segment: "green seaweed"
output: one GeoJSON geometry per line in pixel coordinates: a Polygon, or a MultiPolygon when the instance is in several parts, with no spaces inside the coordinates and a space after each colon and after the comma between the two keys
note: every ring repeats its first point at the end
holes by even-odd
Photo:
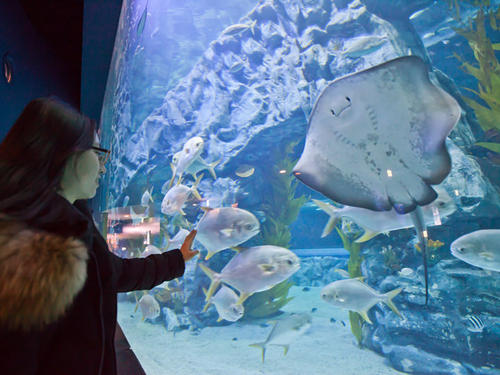
{"type": "MultiPolygon", "coordinates": [[[[500,50],[500,43],[492,43],[487,33],[487,26],[488,19],[491,28],[495,31],[500,30],[500,9],[485,11],[485,7],[489,6],[489,2],[481,5],[476,15],[470,22],[468,26],[455,31],[466,39],[473,52],[475,63],[469,63],[463,58],[455,53],[454,56],[461,62],[463,71],[476,78],[477,82],[477,89],[464,88],[468,93],[473,94],[473,97],[463,96],[465,102],[473,109],[479,124],[484,132],[500,132],[500,123],[498,119],[500,118],[500,65],[494,51],[500,50]]],[[[477,142],[476,146],[484,148],[497,154],[500,154],[500,143],[496,142],[477,142]]]]}
{"type": "MultiPolygon", "coordinates": [[[[294,141],[285,146],[284,151],[278,150],[274,157],[275,163],[268,171],[264,171],[264,179],[269,187],[263,196],[261,208],[267,218],[261,227],[261,239],[264,244],[289,248],[291,238],[290,225],[297,219],[300,209],[310,198],[305,196],[295,197],[295,192],[299,181],[290,173],[297,161],[292,158],[294,148],[300,141],[294,141]]],[[[293,284],[287,280],[270,289],[250,296],[244,303],[245,311],[245,316],[256,317],[264,317],[276,314],[280,308],[293,299],[288,297],[289,289],[293,284]]]]}
{"type": "Polygon", "coordinates": [[[277,314],[280,309],[290,301],[294,297],[288,297],[289,288],[294,284],[286,280],[267,290],[253,295],[244,302],[245,317],[258,318],[268,317],[277,314]]]}
{"type": "MultiPolygon", "coordinates": [[[[355,242],[349,238],[347,234],[343,232],[340,228],[336,227],[336,229],[342,241],[344,249],[345,249],[350,253],[348,264],[348,272],[351,278],[354,278],[362,276],[361,268],[361,264],[363,259],[360,254],[361,248],[361,243],[355,242]]],[[[351,331],[355,337],[359,345],[361,345],[362,339],[362,332],[363,318],[357,312],[349,311],[349,316],[351,331]]]]}

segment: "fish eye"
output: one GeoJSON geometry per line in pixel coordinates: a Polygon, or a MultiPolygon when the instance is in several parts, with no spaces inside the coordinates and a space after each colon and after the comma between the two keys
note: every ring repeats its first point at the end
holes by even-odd
{"type": "Polygon", "coordinates": [[[445,202],[441,201],[437,204],[441,207],[445,206],[445,202]]]}
{"type": "Polygon", "coordinates": [[[344,98],[350,103],[351,103],[351,99],[347,96],[344,98]]]}
{"type": "Polygon", "coordinates": [[[332,109],[330,109],[330,113],[331,112],[333,116],[336,116],[335,111],[332,109]]]}
{"type": "Polygon", "coordinates": [[[294,264],[292,263],[294,262],[290,259],[287,259],[287,263],[290,265],[294,264]]]}

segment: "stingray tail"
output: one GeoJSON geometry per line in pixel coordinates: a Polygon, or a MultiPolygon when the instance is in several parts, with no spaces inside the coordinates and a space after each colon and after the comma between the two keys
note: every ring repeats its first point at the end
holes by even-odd
{"type": "Polygon", "coordinates": [[[426,226],[424,221],[421,207],[417,206],[415,210],[411,212],[411,217],[416,230],[419,243],[420,247],[422,251],[424,270],[425,288],[425,303],[427,306],[429,296],[428,287],[428,275],[427,252],[427,240],[428,236],[426,226]]]}

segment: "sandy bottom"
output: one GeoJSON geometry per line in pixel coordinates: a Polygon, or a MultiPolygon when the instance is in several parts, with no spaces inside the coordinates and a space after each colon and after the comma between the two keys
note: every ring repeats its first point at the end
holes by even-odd
{"type": "Polygon", "coordinates": [[[311,312],[312,320],[312,325],[308,332],[291,344],[288,354],[284,357],[282,348],[277,346],[269,346],[266,351],[266,360],[262,363],[260,350],[249,346],[251,343],[265,341],[273,326],[262,327],[260,322],[237,322],[227,326],[217,327],[208,327],[198,332],[182,331],[175,334],[166,331],[163,325],[142,322],[140,312],[134,313],[134,303],[119,302],[118,320],[130,343],[148,375],[190,375],[194,374],[207,375],[251,375],[262,374],[285,375],[382,375],[404,374],[387,366],[384,358],[367,349],[359,349],[350,330],[347,312],[339,310],[321,300],[319,287],[311,287],[309,291],[303,291],[301,287],[292,287],[289,294],[296,297],[281,310],[286,312],[311,312]],[[345,328],[340,321],[346,322],[345,328]],[[331,323],[331,317],[337,321],[331,323]],[[315,307],[316,312],[310,311],[315,307]]]}

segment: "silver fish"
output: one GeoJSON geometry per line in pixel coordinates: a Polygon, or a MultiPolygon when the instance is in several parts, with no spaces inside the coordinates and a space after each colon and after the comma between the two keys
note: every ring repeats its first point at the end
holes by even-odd
{"type": "Polygon", "coordinates": [[[157,318],[160,314],[160,308],[159,304],[153,296],[147,294],[143,296],[142,296],[138,303],[140,309],[142,314],[142,320],[149,319],[153,319],[157,318]]]}
{"type": "MultiPolygon", "coordinates": [[[[313,199],[313,202],[326,213],[330,216],[321,236],[323,238],[331,232],[341,217],[347,217],[364,229],[364,234],[354,242],[365,242],[380,234],[402,229],[412,228],[414,223],[410,214],[398,214],[394,208],[389,211],[375,211],[359,207],[347,206],[338,208],[326,202],[313,199]]],[[[457,207],[450,195],[442,188],[434,187],[438,193],[438,198],[430,204],[422,207],[423,217],[427,226],[441,225],[441,219],[448,217],[456,211],[457,207]]]]}
{"type": "Polygon", "coordinates": [[[466,234],[453,241],[451,245],[451,254],[461,260],[472,265],[488,270],[500,272],[500,229],[487,229],[485,230],[480,230],[466,234]]]}
{"type": "Polygon", "coordinates": [[[218,252],[225,249],[236,246],[246,241],[260,232],[260,225],[258,220],[251,212],[235,207],[221,207],[216,209],[204,208],[205,214],[200,220],[197,227],[197,235],[196,239],[206,248],[208,252],[205,259],[208,259],[218,252]]]}
{"type": "Polygon", "coordinates": [[[171,165],[172,169],[172,177],[169,183],[171,187],[176,176],[182,177],[182,175],[187,168],[200,156],[203,150],[204,144],[204,140],[200,137],[196,136],[189,139],[184,145],[181,151],[173,155],[174,156],[176,163],[171,165]]]}
{"type": "Polygon", "coordinates": [[[219,315],[218,321],[225,320],[229,321],[234,322],[238,320],[243,316],[244,312],[244,308],[242,304],[236,304],[239,298],[237,294],[230,288],[224,285],[223,284],[214,296],[210,298],[209,303],[214,304],[219,315]]]}
{"type": "Polygon", "coordinates": [[[189,233],[189,231],[183,228],[180,228],[178,232],[176,233],[174,237],[168,240],[167,250],[178,249],[181,247],[186,237],[189,233]]]}
{"type": "MultiPolygon", "coordinates": [[[[214,272],[204,265],[200,263],[200,267],[207,275],[212,280],[206,296],[206,301],[208,301],[221,282],[225,283],[237,289],[240,293],[240,297],[236,304],[242,304],[248,297],[254,293],[270,289],[275,285],[287,279],[297,271],[300,267],[300,260],[293,252],[285,248],[271,245],[264,245],[243,249],[227,263],[220,273],[214,272]]],[[[208,308],[208,304],[206,304],[204,311],[208,308]]]]}
{"type": "Polygon", "coordinates": [[[372,324],[367,314],[370,309],[376,304],[380,302],[386,303],[397,315],[401,317],[400,312],[391,300],[402,291],[402,288],[397,288],[385,294],[381,294],[357,278],[353,279],[345,279],[336,281],[329,284],[324,287],[321,292],[321,298],[325,301],[337,307],[356,312],[360,314],[367,323],[372,324]]]}
{"type": "Polygon", "coordinates": [[[255,343],[249,346],[259,348],[262,350],[262,362],[265,362],[265,352],[268,345],[282,346],[284,349],[284,355],[286,355],[289,349],[290,343],[305,333],[310,327],[312,323],[312,319],[310,315],[306,313],[293,313],[285,318],[276,321],[267,339],[263,342],[255,343]]]}
{"type": "Polygon", "coordinates": [[[373,36],[367,35],[366,35],[350,39],[349,44],[347,48],[342,52],[346,57],[353,58],[358,58],[369,54],[374,52],[380,48],[389,40],[384,37],[373,36]]]}
{"type": "Polygon", "coordinates": [[[185,171],[186,172],[192,175],[194,179],[196,179],[198,173],[204,170],[208,170],[211,175],[215,180],[216,178],[215,167],[219,164],[221,160],[218,160],[214,162],[210,163],[206,162],[205,160],[200,157],[198,157],[198,158],[194,160],[192,164],[187,167],[185,171]]]}
{"type": "Polygon", "coordinates": [[[152,197],[152,193],[154,188],[153,186],[149,191],[147,188],[141,197],[141,205],[144,206],[148,206],[152,203],[154,203],[154,201],[152,197]]]}
{"type": "Polygon", "coordinates": [[[160,249],[157,247],[153,245],[147,245],[141,255],[142,258],[144,258],[150,255],[156,254],[160,254],[162,253],[160,249]]]}
{"type": "Polygon", "coordinates": [[[203,176],[201,174],[191,187],[181,184],[180,183],[174,186],[167,192],[162,201],[161,206],[161,212],[166,215],[172,215],[177,212],[183,215],[186,215],[182,209],[185,203],[192,193],[198,200],[202,200],[201,196],[197,190],[197,187],[203,176]]]}

